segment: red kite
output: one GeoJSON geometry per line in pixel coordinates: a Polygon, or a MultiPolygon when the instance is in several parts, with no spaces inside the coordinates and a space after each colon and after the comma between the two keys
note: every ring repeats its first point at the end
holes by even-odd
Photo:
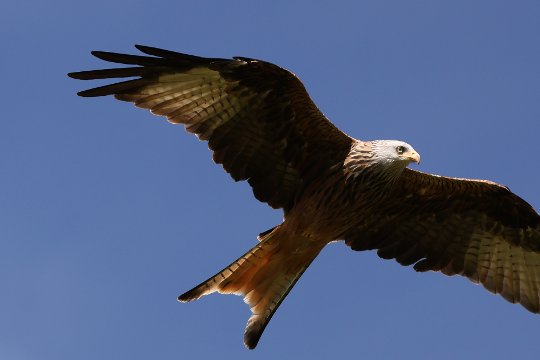
{"type": "Polygon", "coordinates": [[[384,259],[396,259],[401,265],[412,265],[416,271],[440,271],[448,275],[460,274],[534,313],[540,312],[540,216],[530,205],[503,186],[489,181],[442,177],[407,169],[408,163],[420,161],[420,155],[407,143],[393,140],[361,141],[348,136],[333,125],[315,106],[299,79],[292,73],[268,62],[240,57],[231,59],[205,58],[144,46],[135,46],[149,57],[94,51],[92,55],[107,61],[129,65],[130,67],[69,73],[70,77],[85,80],[116,78],[132,79],[80,92],[85,97],[114,95],[118,100],[129,101],[158,115],[166,116],[171,123],[184,124],[186,129],[208,143],[216,163],[221,164],[234,180],[248,180],[257,199],[285,212],[282,223],[259,235],[259,243],[223,270],[177,298],[184,303],[214,292],[242,295],[252,312],[244,334],[245,346],[254,348],[275,311],[310,263],[329,242],[341,239],[354,250],[375,250],[384,259]]]}

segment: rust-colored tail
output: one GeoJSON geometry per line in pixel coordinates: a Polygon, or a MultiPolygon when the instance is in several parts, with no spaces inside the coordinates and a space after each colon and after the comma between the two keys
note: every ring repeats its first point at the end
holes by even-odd
{"type": "Polygon", "coordinates": [[[234,294],[243,296],[244,300],[250,307],[252,314],[247,323],[244,335],[244,342],[247,348],[251,349],[255,348],[266,326],[283,300],[303,273],[323,247],[306,248],[302,251],[290,251],[288,246],[284,246],[284,242],[288,244],[292,243],[271,233],[262,238],[261,242],[217,274],[189,291],[179,296],[178,300],[182,302],[189,302],[217,291],[223,294],[234,294]]]}

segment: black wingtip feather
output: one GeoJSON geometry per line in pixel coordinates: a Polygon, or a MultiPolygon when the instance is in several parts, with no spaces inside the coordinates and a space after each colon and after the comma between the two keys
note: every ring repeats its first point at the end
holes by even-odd
{"type": "Polygon", "coordinates": [[[96,95],[93,95],[95,96],[89,94],[89,90],[83,90],[85,91],[81,91],[77,92],[77,95],[81,97],[96,97],[96,95]]]}
{"type": "Polygon", "coordinates": [[[173,58],[176,57],[186,57],[201,58],[196,56],[184,54],[177,52],[149,46],[137,44],[134,46],[140,51],[148,55],[149,55],[166,58],[165,57],[173,58]]]}
{"type": "Polygon", "coordinates": [[[141,67],[129,67],[127,68],[114,68],[108,69],[94,70],[75,72],[69,73],[68,76],[75,79],[82,80],[109,79],[112,78],[140,77],[154,73],[158,70],[149,68],[141,67]]]}
{"type": "Polygon", "coordinates": [[[96,57],[102,60],[120,64],[139,65],[143,66],[146,65],[155,65],[159,63],[163,63],[163,59],[152,57],[136,55],[124,54],[112,52],[100,51],[92,51],[91,54],[96,57]]]}
{"type": "Polygon", "coordinates": [[[71,72],[67,74],[67,76],[74,79],[78,79],[81,80],[81,77],[80,79],[79,74],[82,72],[71,72]]]}
{"type": "Polygon", "coordinates": [[[151,81],[143,78],[139,78],[116,83],[107,85],[86,90],[78,92],[77,94],[82,97],[95,97],[127,93],[135,89],[137,89],[149,83],[151,81]]]}
{"type": "Polygon", "coordinates": [[[138,50],[148,55],[156,56],[157,57],[169,61],[174,61],[177,65],[181,65],[189,67],[202,66],[208,66],[213,63],[220,62],[227,62],[231,59],[219,58],[210,58],[187,54],[144,45],[134,45],[138,50]]]}

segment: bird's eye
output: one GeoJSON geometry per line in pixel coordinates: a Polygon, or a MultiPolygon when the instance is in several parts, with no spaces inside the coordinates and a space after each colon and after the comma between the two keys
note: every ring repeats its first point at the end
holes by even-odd
{"type": "Polygon", "coordinates": [[[396,148],[396,152],[400,155],[404,153],[406,150],[407,149],[403,146],[397,146],[396,148]]]}

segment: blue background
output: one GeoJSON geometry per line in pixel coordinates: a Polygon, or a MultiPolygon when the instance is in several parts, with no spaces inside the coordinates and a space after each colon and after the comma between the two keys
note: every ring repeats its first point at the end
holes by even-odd
{"type": "Polygon", "coordinates": [[[489,179],[505,184],[540,210],[540,1],[455,0],[323,2],[305,1],[167,1],[163,2],[107,1],[36,1],[5,1],[0,6],[1,62],[0,181],[0,359],[122,359],[255,358],[259,359],[348,357],[374,359],[536,358],[540,352],[540,317],[509,303],[462,278],[433,273],[419,274],[392,261],[382,261],[373,252],[355,253],[341,243],[329,245],[306,272],[274,317],[255,352],[244,349],[241,336],[250,311],[239,297],[212,295],[191,304],[178,304],[176,296],[209,277],[253,245],[257,234],[280,222],[282,214],[254,200],[247,183],[234,183],[220,167],[212,164],[206,145],[163,119],[112,99],[82,99],[74,93],[97,84],[68,79],[66,72],[110,66],[90,56],[89,50],[132,52],[135,42],[211,57],[247,56],[268,60],[294,71],[304,82],[319,108],[344,131],[359,139],[399,139],[411,143],[423,156],[419,170],[452,176],[489,179]]]}

